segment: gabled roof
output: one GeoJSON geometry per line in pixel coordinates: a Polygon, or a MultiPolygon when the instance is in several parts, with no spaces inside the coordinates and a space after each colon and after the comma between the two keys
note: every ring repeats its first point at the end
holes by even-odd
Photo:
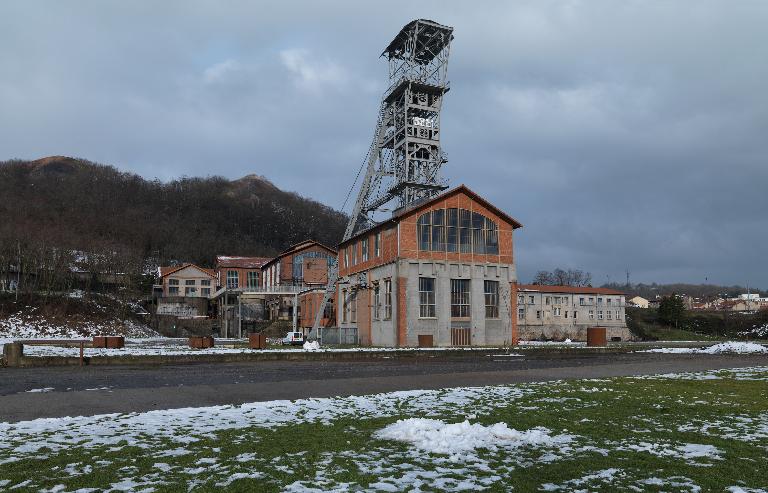
{"type": "Polygon", "coordinates": [[[608,288],[590,287],[582,287],[558,285],[534,285],[518,284],[518,291],[531,292],[554,293],[577,294],[592,294],[615,295],[626,295],[623,292],[608,288]]]}
{"type": "Polygon", "coordinates": [[[281,253],[280,256],[283,256],[299,250],[301,250],[313,246],[319,246],[335,254],[337,253],[337,251],[315,240],[309,239],[292,245],[281,253]]]}
{"type": "Polygon", "coordinates": [[[260,268],[272,259],[269,257],[256,257],[234,256],[224,256],[220,255],[216,257],[216,268],[224,268],[231,267],[235,268],[254,269],[260,268]]]}
{"type": "Polygon", "coordinates": [[[337,250],[329,247],[315,240],[309,239],[292,245],[282,252],[277,256],[265,262],[264,266],[271,264],[275,262],[281,258],[306,249],[314,246],[318,246],[326,250],[334,256],[338,254],[337,250]]]}
{"type": "Polygon", "coordinates": [[[461,185],[430,198],[422,202],[397,210],[392,217],[365,230],[361,231],[347,240],[340,243],[340,246],[350,242],[361,235],[369,233],[374,230],[383,225],[391,222],[395,222],[399,219],[405,216],[427,208],[434,203],[458,194],[463,193],[493,212],[498,216],[511,225],[513,229],[521,228],[522,224],[469,188],[462,183],[461,185]]]}
{"type": "Polygon", "coordinates": [[[203,268],[191,263],[186,263],[177,266],[159,267],[158,268],[159,277],[165,277],[169,275],[184,269],[188,267],[193,267],[207,274],[212,277],[216,277],[215,272],[211,269],[203,268]]]}

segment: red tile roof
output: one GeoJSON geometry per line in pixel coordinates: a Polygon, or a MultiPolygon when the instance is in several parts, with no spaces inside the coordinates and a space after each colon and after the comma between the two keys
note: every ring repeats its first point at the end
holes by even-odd
{"type": "Polygon", "coordinates": [[[230,267],[248,269],[258,269],[271,260],[271,257],[256,257],[234,256],[223,256],[221,255],[216,257],[216,268],[226,268],[230,267]]]}
{"type": "Polygon", "coordinates": [[[590,287],[581,287],[557,285],[540,285],[518,284],[518,291],[553,293],[580,294],[592,294],[615,295],[626,295],[623,292],[608,288],[590,287]]]}
{"type": "Polygon", "coordinates": [[[203,268],[191,263],[186,263],[176,266],[158,267],[160,277],[164,277],[168,275],[181,270],[187,267],[194,267],[213,277],[217,277],[215,273],[212,269],[203,268]]]}

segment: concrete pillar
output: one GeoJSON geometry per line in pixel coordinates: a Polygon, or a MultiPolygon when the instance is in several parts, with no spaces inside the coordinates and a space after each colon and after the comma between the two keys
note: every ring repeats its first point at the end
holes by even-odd
{"type": "Polygon", "coordinates": [[[4,344],[3,351],[3,357],[6,366],[13,367],[20,367],[23,356],[23,344],[18,342],[4,344]]]}

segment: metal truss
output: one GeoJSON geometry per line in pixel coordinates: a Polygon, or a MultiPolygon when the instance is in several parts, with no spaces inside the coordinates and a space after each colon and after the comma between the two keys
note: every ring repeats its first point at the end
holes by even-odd
{"type": "Polygon", "coordinates": [[[443,98],[449,87],[446,79],[453,28],[429,20],[419,19],[411,22],[404,27],[381,54],[388,59],[390,84],[382,98],[373,140],[366,157],[366,172],[344,236],[344,241],[376,224],[375,214],[386,210],[395,211],[426,199],[447,188],[447,181],[441,177],[440,170],[447,159],[440,146],[440,115],[443,98]]]}

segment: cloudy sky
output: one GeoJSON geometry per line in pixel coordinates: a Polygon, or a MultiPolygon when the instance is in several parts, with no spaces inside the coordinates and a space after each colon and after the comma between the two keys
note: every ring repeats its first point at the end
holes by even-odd
{"type": "Polygon", "coordinates": [[[525,282],[539,269],[581,268],[592,272],[595,282],[623,281],[628,269],[633,282],[709,282],[768,286],[768,1],[567,1],[403,2],[109,1],[34,2],[10,0],[0,3],[0,159],[40,157],[61,154],[85,158],[165,181],[180,176],[261,174],[280,186],[340,208],[371,139],[380,95],[386,86],[387,67],[378,55],[399,29],[413,18],[426,17],[456,28],[449,73],[452,88],[444,103],[442,141],[450,160],[443,171],[453,185],[467,184],[525,224],[515,239],[519,272],[525,282]]]}

